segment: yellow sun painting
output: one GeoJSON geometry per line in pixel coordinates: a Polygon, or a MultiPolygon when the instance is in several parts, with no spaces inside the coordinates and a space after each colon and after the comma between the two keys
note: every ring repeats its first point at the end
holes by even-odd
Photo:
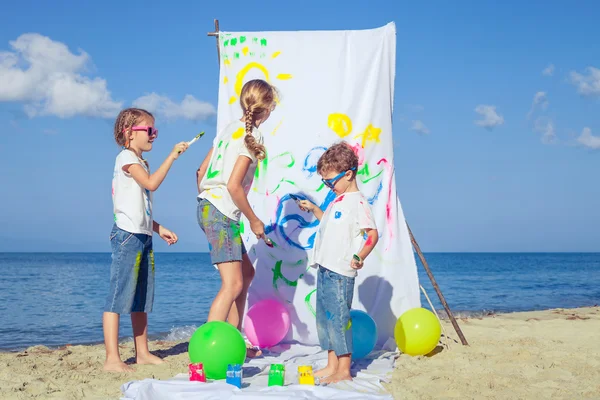
{"type": "MultiPolygon", "coordinates": [[[[244,36],[234,37],[229,36],[228,38],[225,38],[223,43],[224,59],[223,63],[226,68],[232,66],[232,60],[240,60],[244,58],[251,59],[256,57],[256,53],[250,49],[246,42],[251,41],[244,36]],[[231,58],[226,51],[227,46],[231,49],[235,49],[231,58]]],[[[261,62],[255,61],[250,61],[235,75],[234,86],[235,95],[230,96],[229,104],[235,103],[239,98],[246,74],[250,71],[256,69],[263,73],[265,81],[272,83],[271,80],[272,75],[266,67],[261,62]]],[[[260,47],[261,50],[266,50],[267,42],[266,38],[252,38],[251,42],[260,47]]],[[[274,79],[281,80],[287,80],[292,79],[292,75],[288,73],[278,73],[274,79]]],[[[270,56],[271,59],[275,59],[283,53],[280,51],[275,51],[270,56]]],[[[223,84],[227,84],[231,81],[227,75],[223,79],[223,84]]],[[[266,58],[266,53],[261,51],[259,58],[266,58]]]]}

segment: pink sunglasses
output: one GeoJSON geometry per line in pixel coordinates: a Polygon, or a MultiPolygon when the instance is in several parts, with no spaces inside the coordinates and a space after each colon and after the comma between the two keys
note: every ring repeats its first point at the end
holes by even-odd
{"type": "MultiPolygon", "coordinates": [[[[132,132],[133,131],[146,131],[149,137],[153,136],[157,137],[158,135],[158,129],[155,128],[150,126],[135,126],[131,127],[132,132]]],[[[124,133],[128,130],[124,128],[123,133],[124,133]]]]}

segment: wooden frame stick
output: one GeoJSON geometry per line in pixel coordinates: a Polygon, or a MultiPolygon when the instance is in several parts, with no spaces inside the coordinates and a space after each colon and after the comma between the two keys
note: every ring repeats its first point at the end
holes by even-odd
{"type": "Polygon", "coordinates": [[[216,40],[216,46],[218,58],[218,62],[220,63],[220,54],[219,37],[220,33],[219,28],[219,23],[218,19],[214,19],[214,23],[215,31],[213,32],[208,32],[207,35],[210,36],[214,36],[216,40]]]}
{"type": "Polygon", "coordinates": [[[464,335],[451,311],[436,281],[428,265],[422,252],[407,223],[407,226],[411,241],[432,284],[451,322],[463,345],[469,345],[464,335]]]}

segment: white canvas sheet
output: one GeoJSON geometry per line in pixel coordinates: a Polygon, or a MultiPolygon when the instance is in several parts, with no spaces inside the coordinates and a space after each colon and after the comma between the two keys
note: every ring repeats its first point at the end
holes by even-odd
{"type": "Polygon", "coordinates": [[[392,131],[396,38],[395,25],[391,23],[378,29],[354,31],[250,32],[222,32],[220,38],[221,58],[218,115],[218,129],[242,115],[239,100],[240,89],[246,81],[257,78],[265,79],[277,87],[281,95],[280,103],[267,122],[260,126],[268,152],[267,160],[261,163],[249,199],[257,214],[266,223],[268,236],[277,244],[272,250],[253,236],[247,222],[242,236],[257,272],[249,294],[248,307],[262,299],[274,297],[286,304],[292,317],[292,327],[286,339],[310,345],[318,343],[314,314],[316,287],[315,270],[307,267],[307,255],[312,246],[318,223],[311,215],[301,211],[288,194],[303,194],[324,208],[333,198],[333,193],[323,187],[316,171],[317,160],[327,147],[339,140],[345,140],[355,148],[360,158],[358,175],[359,187],[372,205],[380,235],[380,241],[356,279],[353,308],[368,312],[378,324],[379,346],[393,336],[393,327],[398,317],[409,308],[420,307],[419,287],[415,261],[401,205],[396,193],[392,131]]]}
{"type": "MultiPolygon", "coordinates": [[[[277,346],[266,353],[264,357],[252,360],[243,366],[243,388],[239,389],[222,381],[203,383],[189,381],[187,374],[181,374],[170,380],[163,381],[152,379],[147,379],[140,381],[132,381],[122,385],[123,400],[165,400],[206,399],[223,400],[240,398],[246,400],[279,399],[288,399],[391,400],[392,396],[386,392],[381,382],[389,382],[397,353],[383,350],[372,353],[370,357],[354,362],[352,371],[356,378],[351,382],[343,382],[327,386],[309,386],[297,384],[297,368],[301,365],[312,365],[314,370],[325,366],[327,355],[317,347],[294,344],[277,346]],[[268,387],[268,371],[271,363],[284,363],[286,368],[285,387],[268,387]]],[[[392,343],[387,344],[392,347],[396,345],[392,343]]]]}

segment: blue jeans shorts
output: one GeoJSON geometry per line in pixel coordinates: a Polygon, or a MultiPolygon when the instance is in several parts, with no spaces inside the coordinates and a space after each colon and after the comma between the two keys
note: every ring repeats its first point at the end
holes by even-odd
{"type": "Polygon", "coordinates": [[[235,261],[242,261],[242,255],[247,253],[241,237],[240,226],[239,222],[231,219],[223,214],[211,203],[205,199],[198,199],[197,215],[198,223],[206,235],[208,243],[212,263],[216,265],[220,263],[235,261]]]}
{"type": "Polygon", "coordinates": [[[154,255],[152,244],[152,236],[127,232],[114,225],[110,237],[112,252],[112,262],[110,270],[110,282],[109,291],[103,311],[121,314],[136,312],[151,312],[153,307],[155,275],[154,255]]]}
{"type": "Polygon", "coordinates": [[[317,276],[316,322],[319,341],[322,349],[328,351],[333,350],[337,356],[340,356],[352,353],[353,346],[350,313],[353,298],[355,278],[347,277],[319,266],[317,276]]]}

